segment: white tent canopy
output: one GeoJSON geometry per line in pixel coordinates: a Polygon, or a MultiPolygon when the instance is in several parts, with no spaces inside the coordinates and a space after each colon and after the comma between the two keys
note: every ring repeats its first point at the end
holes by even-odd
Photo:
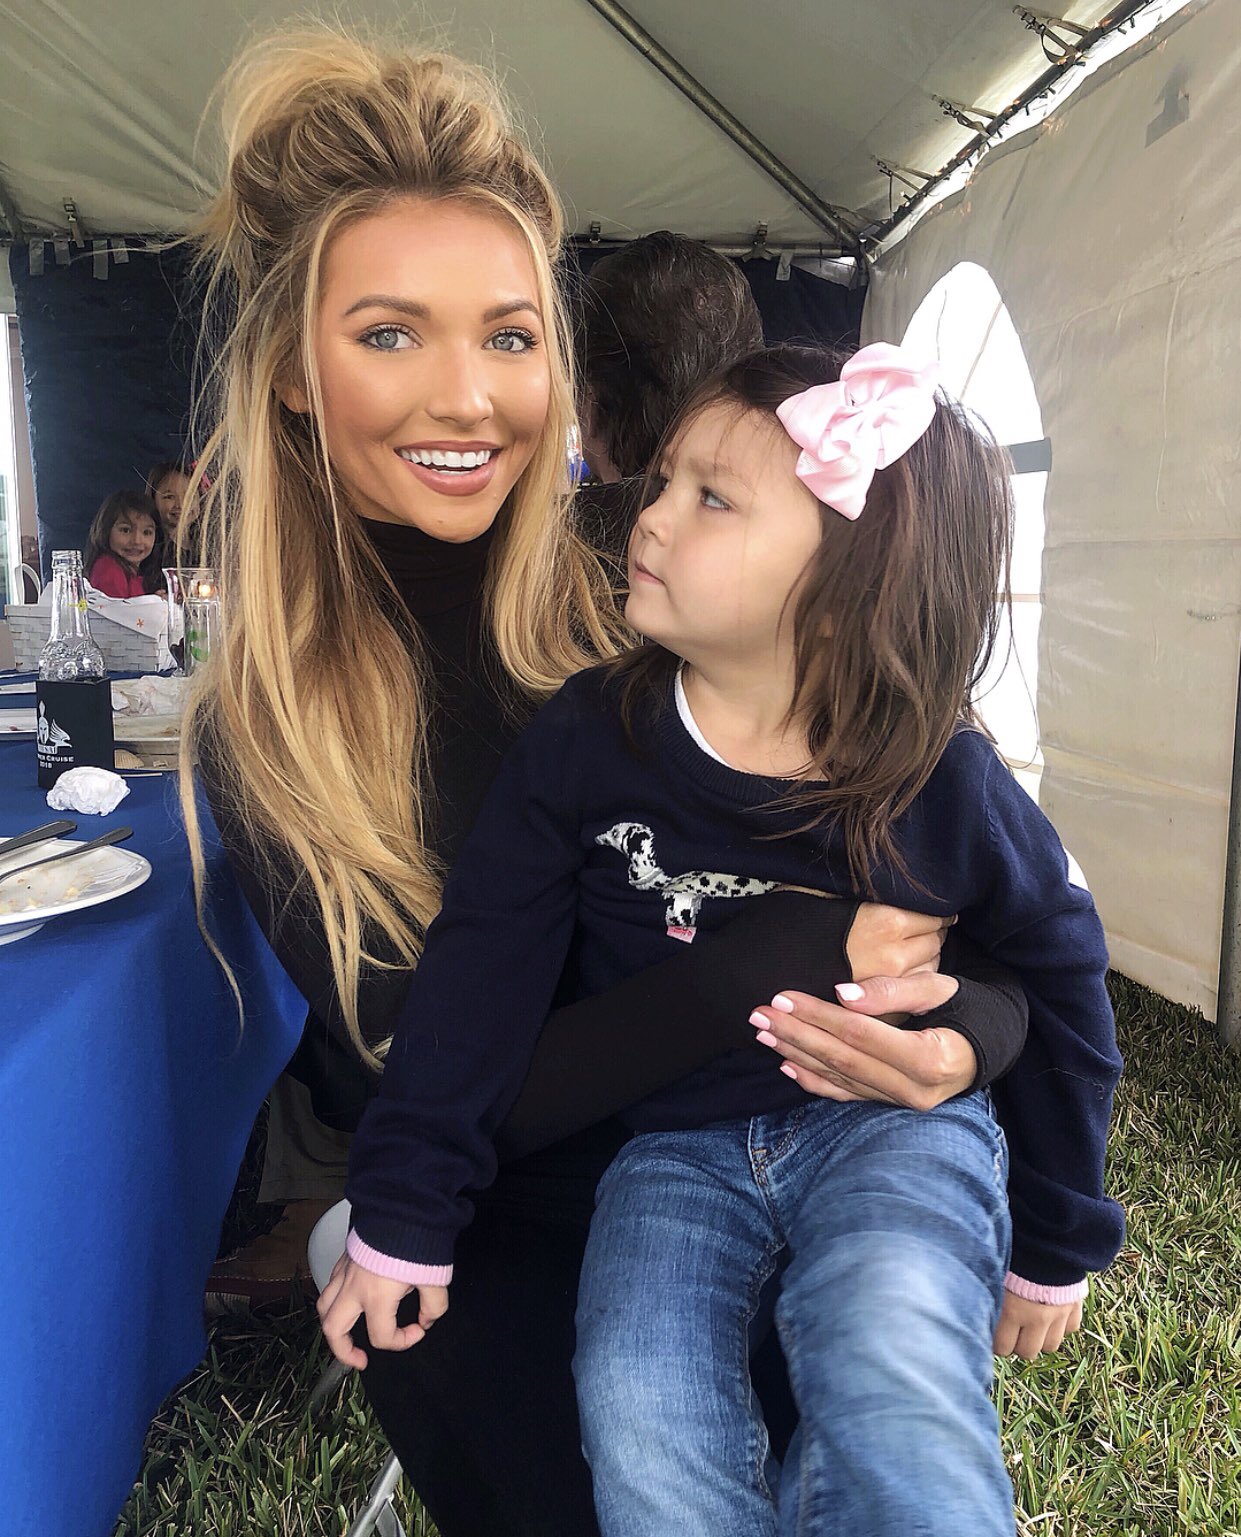
{"type": "MultiPolygon", "coordinates": [[[[1107,64],[1050,117],[983,158],[968,183],[879,253],[863,324],[868,335],[900,340],[926,297],[961,262],[984,268],[1006,308],[1002,326],[978,326],[980,352],[1003,332],[1023,351],[1023,438],[1043,435],[1046,460],[1022,545],[1021,628],[1028,640],[1042,772],[1039,796],[1094,887],[1117,966],[1140,981],[1215,1015],[1241,630],[1241,498],[1239,296],[1241,289],[1241,53],[1237,0],[1190,0],[1155,33],[1107,64]]],[[[711,0],[696,4],[630,0],[626,9],[815,196],[840,211],[848,230],[872,229],[889,216],[889,181],[877,165],[939,173],[973,136],[941,112],[936,97],[993,113],[1021,95],[1048,68],[1040,42],[1005,0],[711,0]]],[[[195,128],[214,81],[244,35],[287,17],[289,6],[257,0],[72,0],[59,4],[0,0],[0,168],[12,214],[32,236],[65,233],[64,200],[73,200],[87,236],[175,229],[198,202],[210,161],[195,158],[195,128]]],[[[424,25],[390,0],[365,0],[363,15],[497,66],[537,133],[578,232],[618,238],[667,226],[722,244],[747,244],[765,222],[772,245],[833,246],[821,224],[599,13],[608,0],[460,0],[424,25]]],[[[1087,29],[1120,7],[1077,0],[1054,8],[1087,29]]],[[[990,368],[953,360],[976,394],[990,368]]],[[[1230,1007],[1241,1016],[1241,974],[1230,1007]]]]}
{"type": "MultiPolygon", "coordinates": [[[[943,114],[936,97],[991,113],[1005,107],[1048,68],[1042,45],[1005,0],[745,0],[627,0],[626,10],[817,195],[864,225],[887,217],[891,187],[875,160],[936,173],[973,135],[943,114]]],[[[109,234],[175,230],[198,203],[206,162],[195,154],[195,134],[213,84],[245,35],[305,12],[282,0],[0,0],[0,176],[27,232],[65,231],[64,200],[73,200],[86,232],[109,234]]],[[[389,0],[354,0],[365,22],[442,45],[496,66],[538,133],[577,233],[598,222],[604,237],[631,237],[665,225],[716,242],[748,241],[762,222],[775,242],[831,243],[823,228],[625,39],[587,0],[465,0],[412,7],[389,0]]],[[[1086,29],[1121,7],[1108,0],[1067,0],[1056,11],[1086,29]]]]}

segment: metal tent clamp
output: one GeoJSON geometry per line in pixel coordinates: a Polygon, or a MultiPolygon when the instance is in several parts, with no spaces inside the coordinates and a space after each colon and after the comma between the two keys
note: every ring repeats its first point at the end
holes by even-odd
{"type": "Polygon", "coordinates": [[[1090,35],[1090,30],[1056,16],[1017,5],[1013,11],[1027,28],[1039,36],[1044,54],[1049,63],[1058,65],[1067,64],[1085,64],[1081,42],[1090,35]],[[1057,34],[1057,28],[1075,35],[1077,41],[1073,42],[1057,34]],[[1053,52],[1048,43],[1053,43],[1059,52],[1053,52]]]}

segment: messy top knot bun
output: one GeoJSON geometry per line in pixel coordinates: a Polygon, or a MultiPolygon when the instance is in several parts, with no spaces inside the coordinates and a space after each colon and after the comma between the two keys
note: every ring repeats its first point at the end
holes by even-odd
{"type": "Polygon", "coordinates": [[[491,639],[507,674],[534,696],[549,694],[572,672],[616,650],[618,631],[603,570],[569,523],[566,438],[575,417],[567,323],[553,267],[563,232],[555,192],[485,72],[444,54],[381,49],[326,26],[250,44],[228,72],[219,91],[227,157],[221,188],[192,233],[205,279],[205,386],[195,410],[199,473],[210,480],[196,536],[222,569],[223,642],[183,730],[182,793],[199,893],[204,869],[190,771],[205,742],[220,799],[258,848],[277,848],[283,872],[299,871],[321,917],[342,1014],[364,1056],[383,1046],[359,1021],[358,979],[371,965],[412,966],[439,901],[439,882],[424,840],[425,668],[416,635],[399,635],[376,591],[387,579],[326,453],[314,339],[324,258],[340,230],[400,200],[464,200],[515,224],[531,254],[550,385],[547,418],[538,446],[496,520],[483,602],[491,639]],[[281,404],[293,387],[311,404],[308,417],[281,404]]]}
{"type": "Polygon", "coordinates": [[[551,260],[558,255],[562,233],[560,205],[544,172],[516,130],[494,81],[482,70],[444,53],[382,52],[354,37],[325,29],[278,35],[256,43],[240,56],[223,80],[219,91],[227,154],[227,179],[201,226],[204,243],[229,256],[242,283],[256,264],[269,263],[344,199],[354,206],[374,207],[395,196],[468,197],[483,189],[525,214],[551,260]]]}

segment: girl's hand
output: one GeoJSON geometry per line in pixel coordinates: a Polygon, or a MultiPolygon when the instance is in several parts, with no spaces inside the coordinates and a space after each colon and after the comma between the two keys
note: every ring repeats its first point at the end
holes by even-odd
{"type": "Polygon", "coordinates": [[[846,943],[846,954],[855,980],[872,977],[902,977],[911,973],[936,967],[947,929],[955,919],[930,916],[875,903],[862,903],[855,917],[846,943]]]}
{"type": "Polygon", "coordinates": [[[859,993],[844,1006],[796,992],[784,993],[750,1015],[761,1042],[786,1059],[780,1069],[811,1094],[840,1101],[875,1100],[926,1111],[969,1089],[978,1070],[974,1050],[962,1034],[943,1026],[916,1031],[898,1029],[875,1016],[897,1011],[903,1015],[924,1013],[948,1001],[957,992],[957,979],[926,971],[901,978],[874,977],[862,984],[845,984],[838,992],[859,993]]]}
{"type": "Polygon", "coordinates": [[[418,1287],[420,1305],[418,1322],[403,1327],[396,1325],[397,1308],[404,1297],[415,1288],[408,1284],[382,1277],[355,1264],[346,1254],[341,1256],[316,1304],[325,1339],[336,1359],[346,1366],[362,1370],[367,1366],[367,1355],[353,1342],[351,1332],[359,1317],[365,1315],[370,1343],[377,1349],[404,1350],[421,1341],[431,1324],[448,1310],[448,1288],[424,1285],[418,1287]]]}
{"type": "Polygon", "coordinates": [[[1005,1289],[1001,1315],[994,1337],[993,1348],[997,1356],[1017,1355],[1026,1360],[1034,1360],[1042,1353],[1053,1353],[1058,1351],[1066,1335],[1077,1331],[1082,1324],[1083,1306],[1081,1301],[1064,1304],[1045,1304],[1025,1299],[1005,1289]]]}

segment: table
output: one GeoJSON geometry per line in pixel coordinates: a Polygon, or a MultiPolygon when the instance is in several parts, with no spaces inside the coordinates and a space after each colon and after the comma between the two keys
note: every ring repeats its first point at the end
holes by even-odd
{"type": "MultiPolygon", "coordinates": [[[[131,794],[109,818],[78,817],[80,838],[126,823],[135,829],[127,847],[147,857],[154,871],[146,885],[105,905],[50,921],[38,934],[0,948],[0,1186],[7,1229],[0,1253],[0,1506],[5,1532],[41,1537],[109,1537],[139,1467],[144,1434],[157,1407],[204,1353],[203,1291],[246,1142],[261,1101],[297,1045],[307,1011],[240,898],[209,818],[205,826],[213,934],[236,969],[247,1011],[243,1031],[227,983],[196,927],[188,855],[172,775],[130,778],[131,794]]],[[[36,782],[33,741],[0,741],[0,831],[21,830],[52,818],[36,782]]]]}

